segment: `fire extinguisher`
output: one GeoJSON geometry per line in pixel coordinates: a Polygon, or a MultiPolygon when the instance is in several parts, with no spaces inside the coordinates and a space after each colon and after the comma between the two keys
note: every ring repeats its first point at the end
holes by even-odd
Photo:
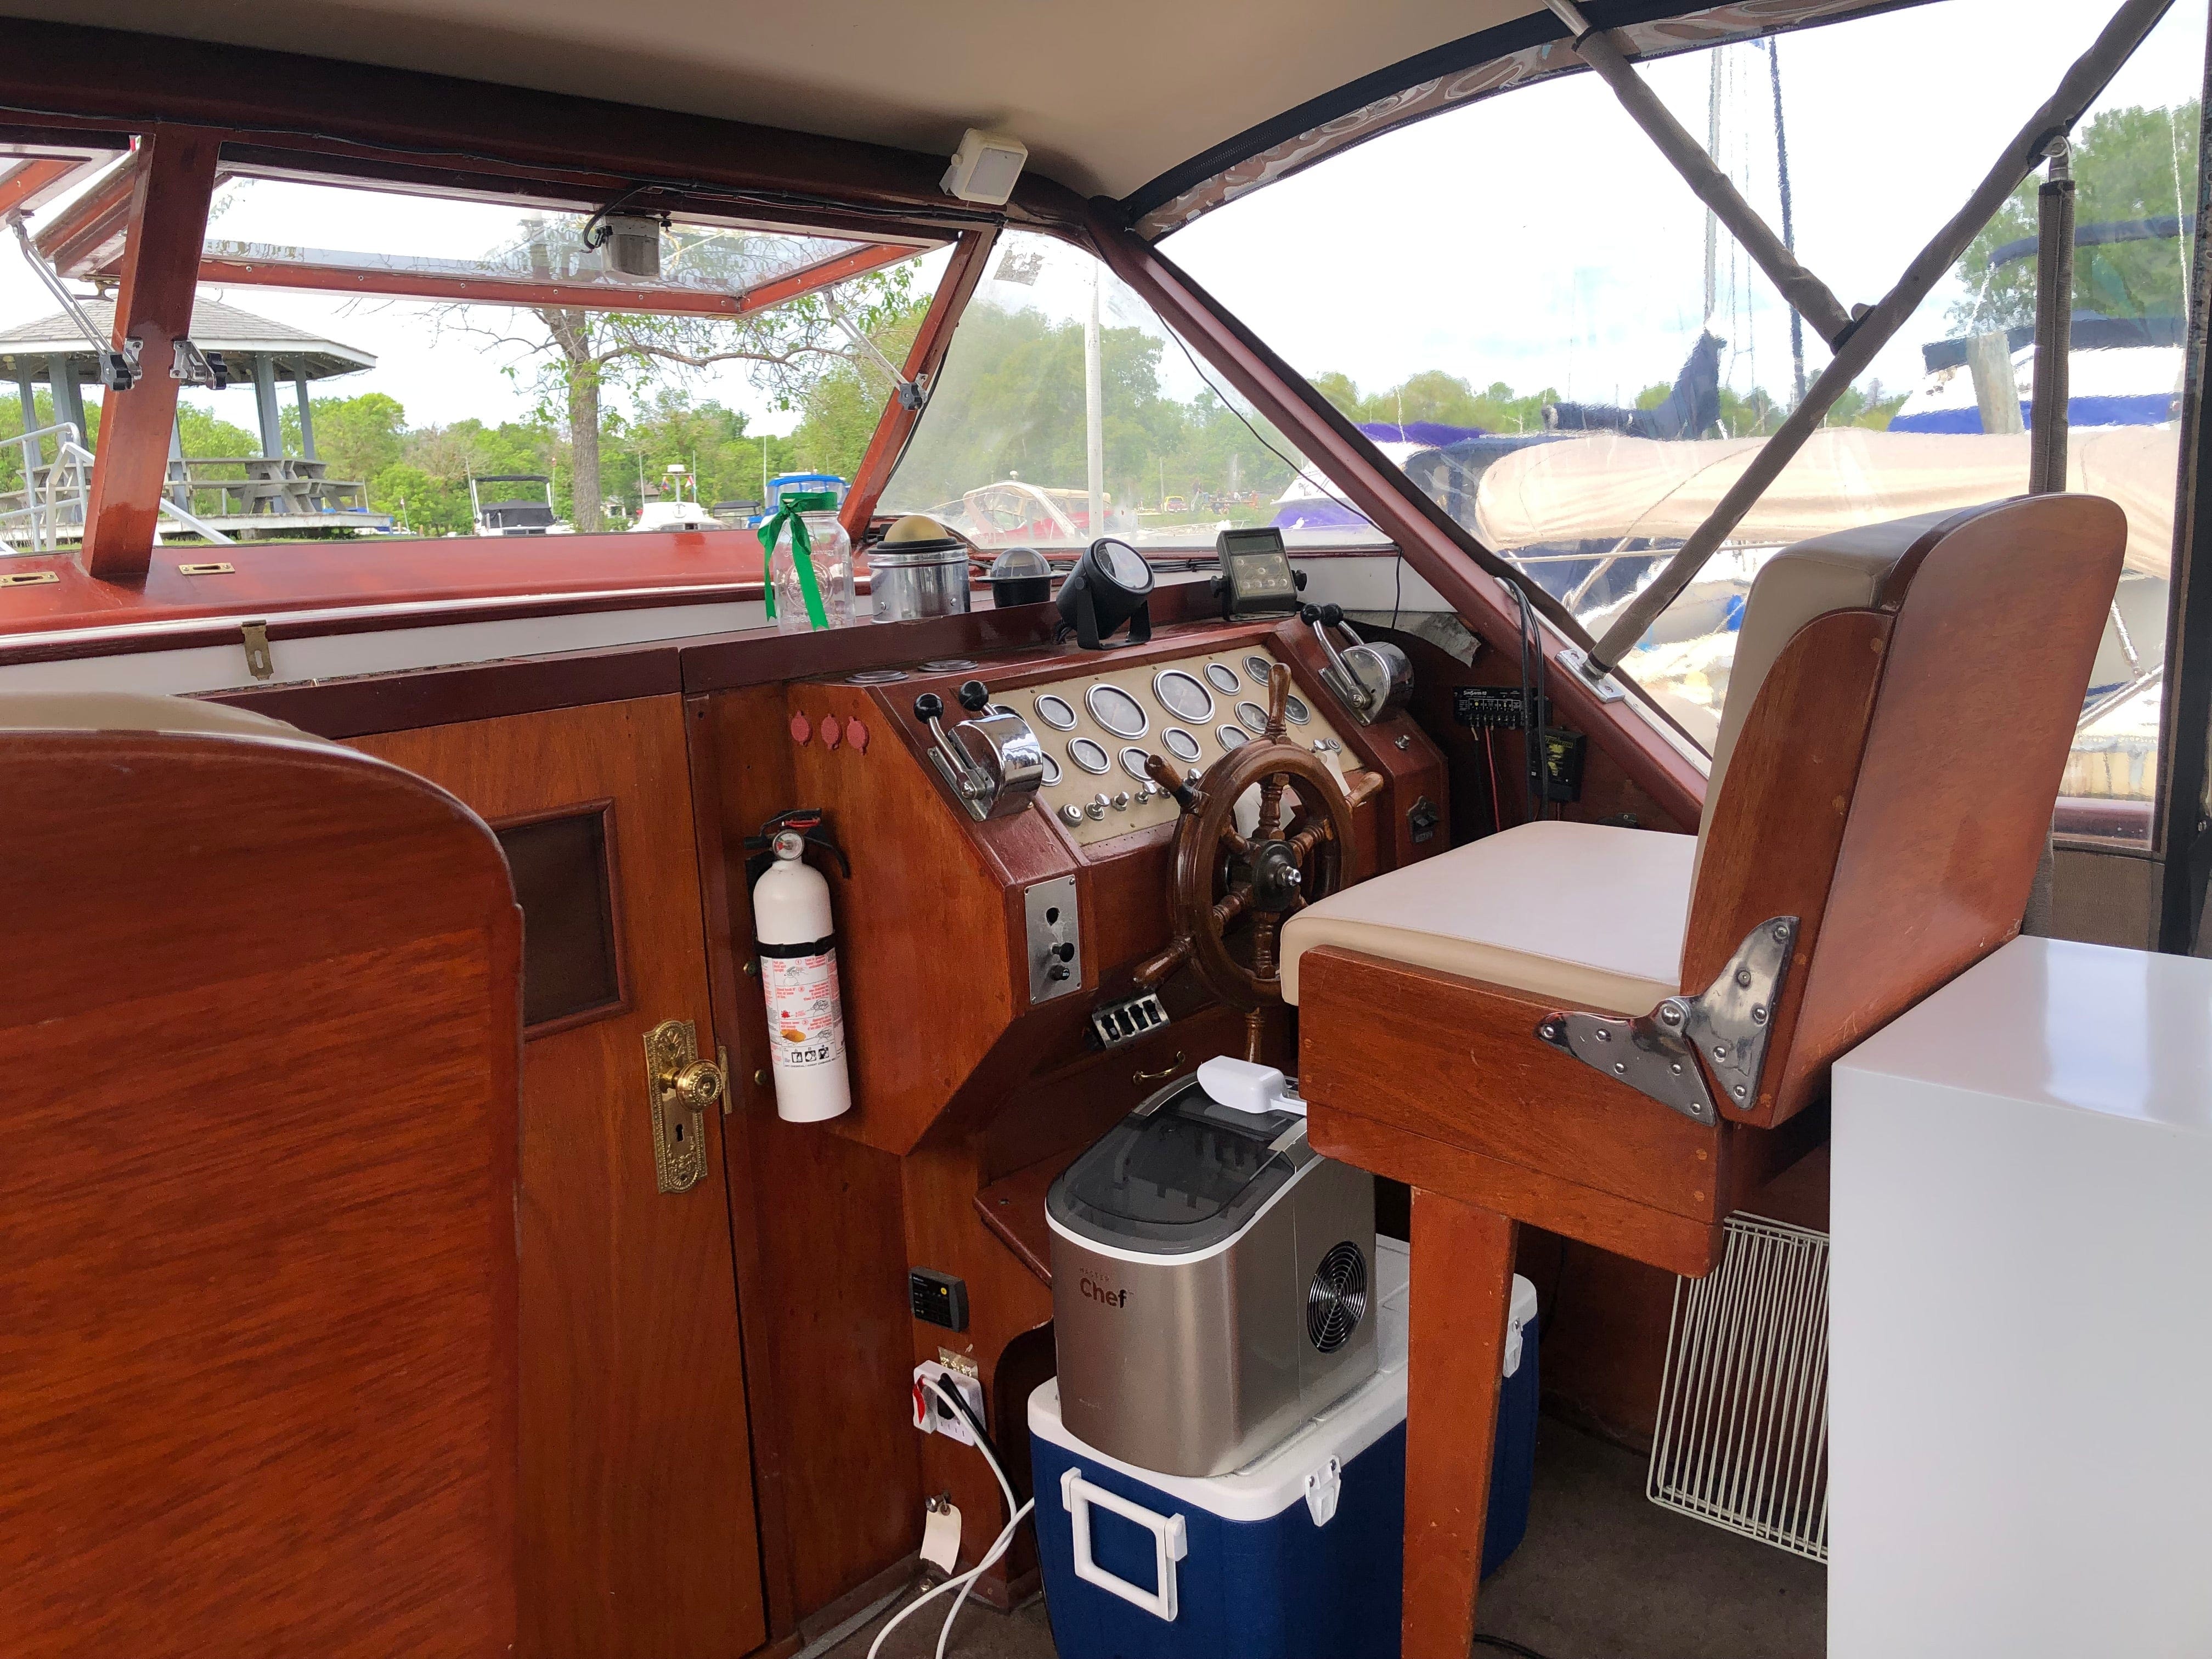
{"type": "Polygon", "coordinates": [[[825,877],[805,860],[810,846],[830,854],[848,877],[850,866],[817,809],[804,809],[780,815],[745,843],[757,854],[747,864],[754,880],[752,902],[778,1116],[790,1121],[811,1122],[834,1118],[850,1109],[851,1099],[830,890],[825,877]]]}

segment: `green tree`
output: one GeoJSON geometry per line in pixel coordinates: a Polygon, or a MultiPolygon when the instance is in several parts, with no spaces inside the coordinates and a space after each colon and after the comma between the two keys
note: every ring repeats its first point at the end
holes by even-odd
{"type": "MultiPolygon", "coordinates": [[[[2199,101],[2195,100],[2172,108],[2131,106],[2103,112],[2075,137],[2071,162],[2076,185],[2076,225],[2176,216],[2196,202],[2199,101]]],[[[2036,261],[2033,252],[1992,266],[1997,249],[2036,237],[2039,176],[2025,182],[1990,222],[1960,262],[1956,273],[1969,295],[1952,307],[1951,321],[1964,332],[1977,333],[2034,323],[2036,261]]],[[[2190,247],[2185,238],[2158,238],[2076,248],[2073,300],[2075,310],[2124,318],[2182,315],[2190,247]]]]}
{"type": "MultiPolygon", "coordinates": [[[[602,514],[601,439],[606,390],[618,385],[644,392],[663,374],[744,362],[781,407],[794,407],[814,381],[839,362],[873,364],[872,354],[851,337],[876,331],[911,298],[912,265],[902,264],[741,316],[625,313],[556,306],[497,312],[495,321],[479,321],[468,305],[446,307],[438,325],[519,353],[518,375],[526,370],[544,422],[562,423],[568,434],[575,528],[598,530],[602,514]]],[[[744,232],[678,228],[665,239],[664,276],[708,293],[743,294],[783,256],[785,239],[744,232]]],[[[599,258],[582,246],[583,221],[564,218],[536,222],[522,250],[502,258],[526,261],[530,275],[568,279],[600,274],[599,258]]]]}
{"type": "MultiPolygon", "coordinates": [[[[386,393],[371,392],[348,398],[314,398],[310,404],[318,457],[327,464],[332,478],[368,480],[400,460],[407,441],[404,406],[386,393]]],[[[280,413],[284,444],[289,453],[303,453],[297,407],[288,404],[280,413]]]]}

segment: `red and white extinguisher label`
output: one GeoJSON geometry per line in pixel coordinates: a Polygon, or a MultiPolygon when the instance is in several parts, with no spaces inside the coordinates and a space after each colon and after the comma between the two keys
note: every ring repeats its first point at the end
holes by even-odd
{"type": "Polygon", "coordinates": [[[780,1071],[800,1071],[842,1062],[845,1039],[835,949],[825,949],[816,954],[792,957],[764,956],[761,958],[774,1066],[780,1071]]]}

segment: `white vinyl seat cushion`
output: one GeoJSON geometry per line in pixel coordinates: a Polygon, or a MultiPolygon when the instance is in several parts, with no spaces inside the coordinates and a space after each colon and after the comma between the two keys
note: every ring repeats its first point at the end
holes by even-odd
{"type": "Polygon", "coordinates": [[[125,731],[270,737],[319,744],[329,742],[282,720],[224,704],[151,693],[119,691],[0,692],[0,731],[125,731]]]}
{"type": "Polygon", "coordinates": [[[1625,1014],[1643,1014],[1677,992],[1697,843],[1692,836],[1569,822],[1539,821],[1518,826],[1347,888],[1293,914],[1281,933],[1281,979],[1285,1001],[1299,1002],[1299,959],[1306,951],[1327,945],[1512,988],[1532,994],[1625,1014]]]}

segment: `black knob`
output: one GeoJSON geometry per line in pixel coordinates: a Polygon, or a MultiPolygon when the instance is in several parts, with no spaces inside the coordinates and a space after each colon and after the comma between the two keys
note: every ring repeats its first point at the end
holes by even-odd
{"type": "Polygon", "coordinates": [[[1310,605],[1302,607],[1299,613],[1301,620],[1310,625],[1318,623],[1322,620],[1322,613],[1319,607],[1310,605]]]}
{"type": "Polygon", "coordinates": [[[924,693],[916,697],[914,707],[915,717],[925,723],[940,719],[944,711],[943,701],[935,694],[924,693]]]}
{"type": "Polygon", "coordinates": [[[1062,962],[1068,962],[1073,960],[1076,953],[1076,945],[1072,943],[1063,943],[1056,947],[1056,954],[1062,962]]]}
{"type": "Polygon", "coordinates": [[[1338,605],[1331,604],[1322,606],[1321,611],[1321,620],[1323,625],[1333,629],[1341,625],[1345,617],[1341,609],[1338,605]]]}
{"type": "Polygon", "coordinates": [[[1307,586],[1310,574],[1303,571],[1293,571],[1294,587],[1302,592],[1307,586]]]}
{"type": "Polygon", "coordinates": [[[957,696],[962,707],[972,714],[981,713],[988,705],[989,694],[987,685],[980,679],[971,679],[963,683],[958,689],[957,696]]]}

